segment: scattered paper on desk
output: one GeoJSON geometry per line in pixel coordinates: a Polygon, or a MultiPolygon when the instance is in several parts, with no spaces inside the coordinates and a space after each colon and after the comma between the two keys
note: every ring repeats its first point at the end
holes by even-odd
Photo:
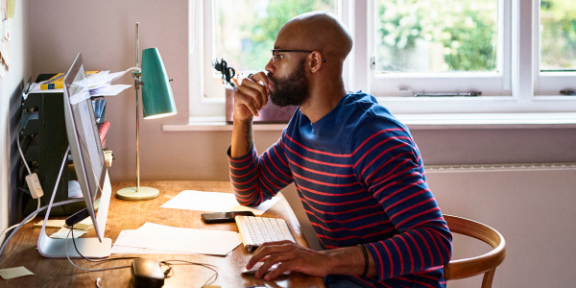
{"type": "MultiPolygon", "coordinates": [[[[70,230],[71,229],[65,228],[63,227],[57,232],[49,236],[50,238],[57,239],[66,239],[70,230]]],[[[80,230],[74,229],[73,234],[74,232],[74,238],[77,238],[83,235],[88,231],[84,230],[80,230]]],[[[71,239],[72,235],[70,232],[70,237],[71,239]]]]}
{"type": "Polygon", "coordinates": [[[0,269],[0,275],[2,278],[6,280],[30,275],[34,275],[34,274],[23,266],[19,266],[21,267],[8,268],[4,269],[0,269]]]}
{"type": "MultiPolygon", "coordinates": [[[[48,220],[46,224],[46,227],[55,228],[60,228],[64,227],[65,223],[65,220],[48,220]]],[[[44,219],[34,224],[34,226],[43,226],[44,219]]]]}
{"type": "Polygon", "coordinates": [[[205,211],[221,212],[238,211],[251,211],[256,215],[261,215],[279,200],[279,197],[274,197],[258,206],[254,207],[243,206],[238,203],[233,193],[205,192],[191,190],[187,190],[182,192],[161,206],[161,207],[166,208],[205,211]]]}
{"type": "MultiPolygon", "coordinates": [[[[150,248],[132,247],[125,246],[113,245],[110,253],[113,254],[196,254],[196,253],[177,251],[163,250],[150,248]]],[[[130,234],[138,231],[134,230],[122,230],[119,235],[116,241],[125,242],[127,238],[131,238],[130,234]]]]}
{"type": "MultiPolygon", "coordinates": [[[[74,225],[74,232],[75,234],[77,230],[88,230],[93,228],[93,224],[90,217],[89,217],[74,225]]],[[[65,228],[69,229],[70,228],[65,225],[65,220],[48,220],[46,224],[46,227],[53,228],[65,228]]],[[[34,226],[39,227],[43,226],[44,219],[34,224],[34,226]]]]}
{"type": "Polygon", "coordinates": [[[183,228],[171,227],[146,222],[141,228],[124,234],[122,238],[119,237],[114,244],[114,246],[121,246],[143,248],[148,248],[156,250],[165,250],[174,251],[174,253],[184,252],[213,255],[224,256],[234,249],[242,243],[239,233],[230,231],[210,230],[183,228]]]}

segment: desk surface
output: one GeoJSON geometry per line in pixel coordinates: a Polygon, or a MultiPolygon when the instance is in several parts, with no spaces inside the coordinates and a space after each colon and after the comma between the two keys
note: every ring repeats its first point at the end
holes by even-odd
{"type": "MultiPolygon", "coordinates": [[[[0,260],[0,267],[5,268],[24,266],[36,275],[7,280],[0,279],[0,287],[59,287],[95,287],[96,278],[101,277],[101,287],[130,287],[131,273],[128,268],[98,272],[85,272],[72,266],[67,259],[48,259],[41,256],[35,248],[41,227],[33,227],[33,224],[44,218],[40,216],[22,228],[12,239],[0,260]]],[[[154,187],[160,190],[160,196],[153,200],[137,202],[128,202],[112,197],[110,205],[105,236],[115,241],[121,230],[136,229],[148,222],[175,227],[237,231],[236,223],[204,224],[200,219],[201,211],[195,211],[160,208],[161,205],[184,190],[192,190],[222,192],[232,192],[230,183],[226,181],[221,182],[209,181],[159,181],[155,182],[142,182],[142,186],[154,187]]],[[[213,285],[224,287],[246,287],[254,285],[260,285],[268,287],[324,287],[321,277],[314,277],[294,272],[290,275],[275,281],[266,281],[249,276],[243,276],[239,273],[251,256],[241,245],[225,257],[203,255],[121,254],[111,254],[112,258],[126,256],[146,257],[161,260],[178,259],[216,265],[219,273],[218,279],[213,285]]],[[[200,287],[214,272],[202,267],[185,265],[174,267],[175,274],[165,281],[164,287],[200,287]]],[[[301,245],[308,246],[295,215],[285,199],[281,199],[262,216],[280,218],[286,220],[297,242],[301,245]]],[[[111,267],[129,265],[133,260],[117,260],[95,265],[86,260],[72,259],[78,266],[89,268],[111,267]]],[[[113,196],[118,189],[135,185],[130,181],[112,185],[113,196]]],[[[93,228],[84,237],[96,237],[93,228]]],[[[57,231],[57,228],[47,228],[48,235],[57,231]]],[[[51,217],[51,219],[63,219],[66,217],[51,217]]]]}

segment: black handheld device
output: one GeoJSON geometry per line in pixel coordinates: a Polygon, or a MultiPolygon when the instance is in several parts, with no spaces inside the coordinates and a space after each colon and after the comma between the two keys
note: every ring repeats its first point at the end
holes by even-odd
{"type": "Polygon", "coordinates": [[[204,213],[200,215],[205,223],[220,223],[235,222],[234,217],[237,216],[256,216],[250,211],[232,211],[228,212],[224,212],[204,213]]]}

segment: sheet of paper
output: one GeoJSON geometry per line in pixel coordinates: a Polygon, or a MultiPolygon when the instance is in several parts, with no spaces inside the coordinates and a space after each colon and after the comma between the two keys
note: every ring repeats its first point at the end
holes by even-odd
{"type": "Polygon", "coordinates": [[[141,248],[148,248],[156,250],[164,250],[185,252],[203,254],[224,256],[241,244],[241,238],[239,233],[230,231],[207,230],[171,227],[150,223],[145,223],[142,227],[117,239],[114,245],[121,246],[141,248]]]}
{"type": "MultiPolygon", "coordinates": [[[[132,247],[113,245],[111,250],[111,254],[197,254],[194,253],[179,251],[162,250],[149,248],[132,247]]],[[[126,239],[131,237],[128,235],[134,232],[138,232],[135,230],[122,230],[119,235],[116,241],[124,242],[126,239]]]]}
{"type": "MultiPolygon", "coordinates": [[[[56,228],[60,228],[64,227],[65,224],[65,220],[48,220],[46,226],[47,227],[56,228]]],[[[43,220],[34,224],[34,226],[37,226],[42,227],[44,221],[43,220]]]]}
{"type": "Polygon", "coordinates": [[[97,96],[116,96],[126,89],[132,87],[132,85],[118,84],[116,85],[111,85],[109,86],[105,89],[95,90],[91,90],[90,93],[92,97],[97,96]]]}
{"type": "Polygon", "coordinates": [[[7,9],[6,14],[7,18],[14,18],[15,2],[17,0],[5,0],[7,4],[7,9]]]}
{"type": "MultiPolygon", "coordinates": [[[[64,239],[68,236],[68,232],[71,230],[63,227],[57,232],[49,236],[50,238],[57,239],[64,239]]],[[[74,232],[74,238],[77,238],[83,235],[88,231],[84,230],[80,230],[74,229],[73,234],[74,232]]],[[[70,234],[70,239],[72,236],[72,234],[70,234]]]]}
{"type": "Polygon", "coordinates": [[[205,211],[221,212],[236,211],[251,211],[256,215],[261,215],[279,200],[279,197],[274,197],[267,201],[256,207],[249,207],[240,205],[235,198],[234,194],[230,193],[210,192],[206,192],[190,190],[185,190],[161,206],[161,207],[166,208],[205,211]]]}
{"type": "Polygon", "coordinates": [[[34,275],[34,274],[23,266],[18,267],[1,269],[0,270],[0,275],[2,278],[6,280],[14,278],[26,276],[30,275],[34,275]]]}

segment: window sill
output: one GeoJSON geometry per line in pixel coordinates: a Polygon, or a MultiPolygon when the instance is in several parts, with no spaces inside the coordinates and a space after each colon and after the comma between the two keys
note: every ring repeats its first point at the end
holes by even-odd
{"type": "MultiPolygon", "coordinates": [[[[395,116],[411,130],[434,130],[457,129],[535,129],[576,128],[576,112],[567,112],[565,113],[453,113],[421,114],[396,114],[395,116]]],[[[201,131],[232,131],[232,125],[227,123],[222,115],[215,117],[190,117],[189,124],[166,124],[162,126],[162,130],[168,132],[201,131]]],[[[281,131],[285,128],[287,124],[279,123],[281,124],[256,124],[252,127],[254,131],[281,131]]]]}

